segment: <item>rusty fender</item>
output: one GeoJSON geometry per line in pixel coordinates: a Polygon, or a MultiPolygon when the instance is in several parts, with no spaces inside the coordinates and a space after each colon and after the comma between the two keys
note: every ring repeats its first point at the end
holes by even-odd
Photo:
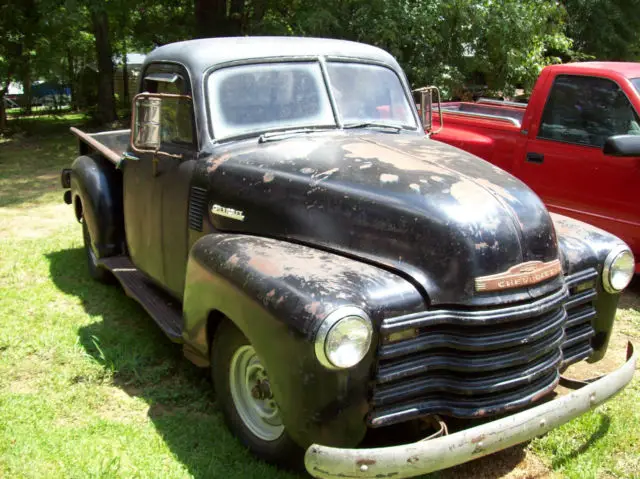
{"type": "Polygon", "coordinates": [[[326,479],[363,478],[391,478],[396,479],[412,477],[451,467],[481,457],[526,441],[543,434],[592,409],[615,395],[631,381],[637,363],[637,354],[629,343],[626,363],[615,371],[569,394],[535,407],[498,420],[435,439],[391,447],[367,449],[338,449],[315,444],[308,448],[305,457],[305,464],[308,471],[313,477],[326,479]]]}
{"type": "Polygon", "coordinates": [[[209,322],[210,312],[214,311],[234,322],[255,348],[268,370],[272,390],[277,398],[288,433],[304,449],[315,442],[341,447],[355,447],[366,433],[365,416],[368,410],[368,388],[371,368],[375,358],[375,348],[355,367],[345,370],[330,370],[321,365],[315,354],[314,335],[326,316],[341,306],[358,306],[369,314],[376,332],[383,317],[409,311],[420,311],[426,307],[420,295],[410,283],[392,273],[358,261],[306,246],[268,238],[238,234],[209,234],[197,241],[191,251],[187,268],[184,307],[184,339],[194,353],[206,360],[209,355],[209,344],[215,325],[209,322]]]}
{"type": "Polygon", "coordinates": [[[600,278],[597,283],[598,293],[595,303],[597,314],[590,323],[596,335],[590,340],[594,353],[589,357],[588,362],[593,363],[603,358],[607,349],[613,327],[620,294],[611,294],[604,290],[601,283],[601,271],[606,258],[612,249],[618,245],[623,244],[620,239],[605,231],[583,222],[554,213],[550,213],[556,231],[560,253],[560,256],[565,274],[573,274],[581,271],[594,270],[598,271],[600,278]]]}

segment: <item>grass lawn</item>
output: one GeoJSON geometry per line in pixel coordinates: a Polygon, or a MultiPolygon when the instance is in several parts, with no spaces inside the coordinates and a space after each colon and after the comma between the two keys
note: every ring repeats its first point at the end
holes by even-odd
{"type": "MultiPolygon", "coordinates": [[[[105,286],[91,281],[86,271],[80,226],[75,222],[71,207],[63,203],[58,172],[74,159],[76,143],[66,127],[83,122],[82,116],[40,117],[20,120],[28,133],[0,140],[0,477],[66,478],[109,477],[180,478],[184,477],[255,478],[263,479],[296,477],[255,461],[225,429],[206,371],[196,368],[182,357],[181,349],[166,339],[150,318],[116,286],[105,286]]],[[[573,478],[640,477],[640,383],[637,377],[626,391],[602,407],[533,442],[432,476],[437,477],[569,477],[573,478]]],[[[613,367],[615,354],[621,356],[627,336],[640,345],[640,284],[637,280],[632,292],[624,295],[611,354],[601,365],[593,365],[592,371],[613,367]]]]}

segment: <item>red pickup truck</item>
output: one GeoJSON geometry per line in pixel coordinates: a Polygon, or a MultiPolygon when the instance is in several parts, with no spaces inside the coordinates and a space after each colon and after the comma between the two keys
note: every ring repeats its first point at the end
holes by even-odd
{"type": "Polygon", "coordinates": [[[432,122],[424,122],[427,129],[440,124],[442,128],[431,131],[433,138],[468,151],[517,176],[537,193],[551,210],[592,224],[619,236],[631,246],[636,258],[635,271],[640,274],[640,120],[640,63],[588,62],[549,66],[543,69],[527,104],[489,100],[441,104],[442,122],[434,104],[432,122]]]}

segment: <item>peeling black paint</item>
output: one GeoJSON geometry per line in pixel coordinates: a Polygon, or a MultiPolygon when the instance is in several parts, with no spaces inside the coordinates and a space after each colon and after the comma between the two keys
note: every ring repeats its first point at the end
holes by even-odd
{"type": "Polygon", "coordinates": [[[332,132],[260,144],[253,140],[226,146],[207,162],[208,166],[202,173],[210,189],[211,201],[247,212],[243,223],[217,216],[210,217],[212,230],[248,233],[291,240],[365,258],[375,264],[384,265],[411,278],[431,303],[481,304],[528,299],[548,291],[525,289],[505,294],[475,293],[473,280],[477,276],[499,273],[520,262],[534,260],[548,261],[558,257],[556,237],[547,211],[536,195],[518,180],[471,155],[416,134],[394,135],[379,133],[332,132]]]}
{"type": "Polygon", "coordinates": [[[369,265],[305,246],[261,237],[232,234],[211,234],[202,238],[193,246],[188,264],[184,306],[186,339],[204,358],[208,358],[207,321],[210,310],[218,311],[231,318],[251,341],[269,372],[271,386],[279,402],[288,431],[300,445],[309,445],[316,441],[337,446],[356,446],[367,431],[364,417],[368,411],[369,380],[377,349],[373,346],[366,358],[354,368],[341,371],[329,371],[318,362],[313,346],[315,333],[326,315],[343,305],[360,306],[370,315],[376,334],[383,317],[424,310],[427,306],[413,286],[396,275],[369,265]]]}

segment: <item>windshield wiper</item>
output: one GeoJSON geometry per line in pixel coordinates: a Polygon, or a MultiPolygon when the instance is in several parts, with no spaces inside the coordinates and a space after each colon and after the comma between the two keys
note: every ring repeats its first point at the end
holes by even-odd
{"type": "Polygon", "coordinates": [[[272,141],[276,141],[300,134],[306,134],[320,131],[324,131],[330,129],[335,129],[335,127],[309,127],[305,128],[301,128],[268,132],[264,133],[259,136],[258,142],[261,143],[272,141]]]}
{"type": "Polygon", "coordinates": [[[392,130],[398,134],[401,130],[413,130],[414,128],[408,126],[382,122],[368,121],[369,122],[348,123],[343,125],[344,129],[372,128],[382,128],[392,130]]]}

